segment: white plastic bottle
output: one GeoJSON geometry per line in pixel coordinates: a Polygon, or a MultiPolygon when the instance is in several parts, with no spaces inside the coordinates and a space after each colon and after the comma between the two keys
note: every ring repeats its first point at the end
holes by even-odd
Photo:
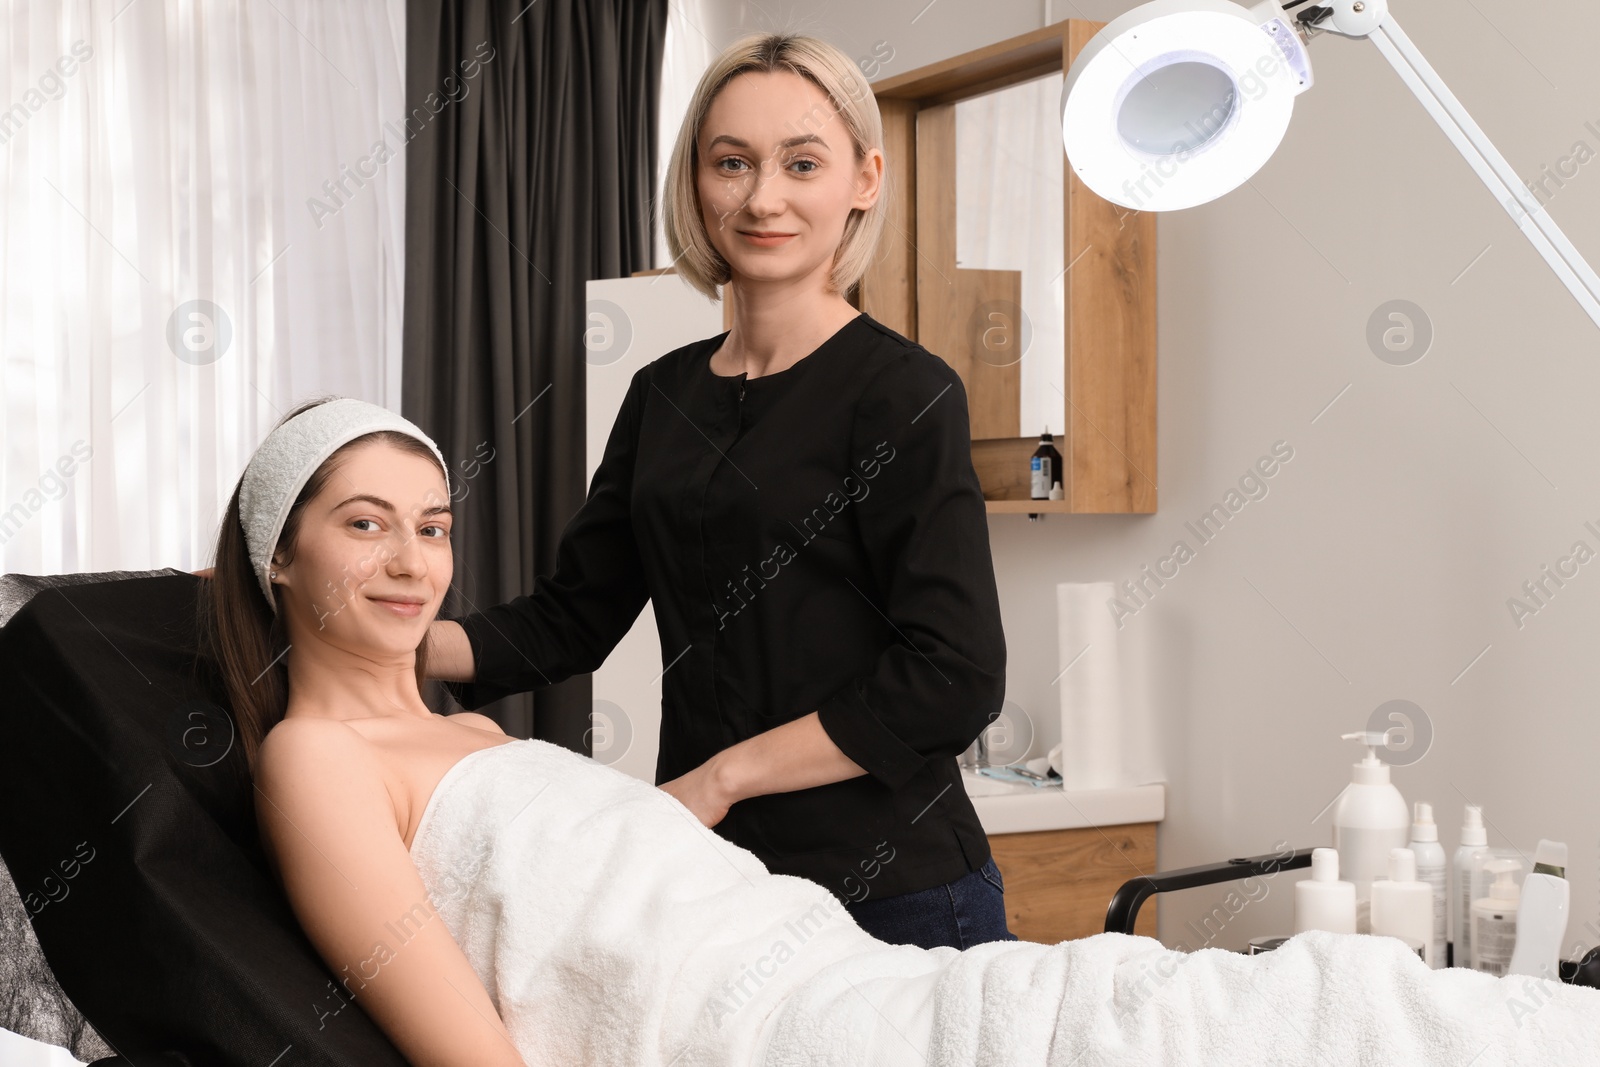
{"type": "Polygon", "coordinates": [[[1388,878],[1375,880],[1371,889],[1371,932],[1375,935],[1386,935],[1419,942],[1424,945],[1424,961],[1432,967],[1433,895],[1431,887],[1416,878],[1416,856],[1408,847],[1397,847],[1390,851],[1388,878]]]}
{"type": "Polygon", "coordinates": [[[1472,965],[1474,969],[1498,976],[1506,975],[1515,946],[1520,890],[1512,876],[1522,867],[1516,859],[1492,859],[1484,864],[1484,870],[1496,876],[1488,896],[1474,900],[1472,906],[1472,965]]]}
{"type": "Polygon", "coordinates": [[[1515,947],[1507,973],[1533,976],[1554,981],[1560,981],[1559,955],[1567,924],[1570,902],[1570,888],[1564,874],[1567,858],[1567,846],[1563,843],[1542,839],[1537,847],[1533,871],[1522,881],[1516,931],[1515,947]]]}
{"type": "Polygon", "coordinates": [[[1471,936],[1472,876],[1478,857],[1487,850],[1487,837],[1480,805],[1467,804],[1465,808],[1459,845],[1453,857],[1452,872],[1454,880],[1452,895],[1452,921],[1454,925],[1452,955],[1453,965],[1461,967],[1472,967],[1471,936]]]}
{"type": "Polygon", "coordinates": [[[1419,801],[1415,803],[1411,834],[1410,848],[1416,858],[1416,878],[1429,885],[1433,898],[1434,915],[1432,935],[1429,939],[1429,964],[1437,970],[1445,966],[1445,953],[1448,900],[1447,882],[1448,874],[1448,860],[1443,846],[1439,843],[1437,825],[1434,819],[1431,804],[1419,801]]]}
{"type": "Polygon", "coordinates": [[[1376,758],[1376,748],[1385,744],[1386,733],[1382,731],[1364,731],[1342,735],[1342,739],[1355,739],[1368,746],[1367,756],[1353,765],[1352,781],[1339,798],[1334,815],[1334,846],[1338,852],[1343,876],[1354,884],[1357,894],[1358,932],[1370,932],[1370,902],[1372,881],[1385,877],[1392,849],[1406,847],[1411,823],[1411,813],[1399,790],[1390,782],[1390,766],[1376,758]]]}
{"type": "Polygon", "coordinates": [[[1356,895],[1354,884],[1339,879],[1339,855],[1333,848],[1315,848],[1312,853],[1311,877],[1297,882],[1295,888],[1294,933],[1310,930],[1322,930],[1337,933],[1356,933],[1356,895]]]}

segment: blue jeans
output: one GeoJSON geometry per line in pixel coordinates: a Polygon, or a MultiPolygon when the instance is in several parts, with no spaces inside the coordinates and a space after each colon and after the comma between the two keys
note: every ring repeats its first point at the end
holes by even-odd
{"type": "Polygon", "coordinates": [[[979,943],[1001,940],[1018,940],[1007,928],[1001,873],[991,857],[982,867],[944,885],[910,893],[846,903],[846,908],[866,932],[888,943],[914,945],[925,948],[948,946],[963,950],[979,943]]]}

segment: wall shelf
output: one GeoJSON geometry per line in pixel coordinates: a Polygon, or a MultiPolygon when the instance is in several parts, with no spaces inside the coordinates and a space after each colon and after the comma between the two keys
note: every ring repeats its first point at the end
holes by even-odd
{"type": "Polygon", "coordinates": [[[985,499],[986,511],[991,514],[1065,514],[1072,512],[1071,503],[1065,500],[1003,499],[985,499]]]}

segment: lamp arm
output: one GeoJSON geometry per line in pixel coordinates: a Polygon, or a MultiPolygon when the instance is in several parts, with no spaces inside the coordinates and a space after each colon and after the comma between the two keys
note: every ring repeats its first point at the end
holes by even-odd
{"type": "MultiPolygon", "coordinates": [[[[1600,327],[1600,277],[1565,235],[1401,28],[1389,12],[1367,34],[1508,214],[1594,321],[1600,327]]],[[[1351,3],[1345,0],[1336,9],[1351,3]]]]}

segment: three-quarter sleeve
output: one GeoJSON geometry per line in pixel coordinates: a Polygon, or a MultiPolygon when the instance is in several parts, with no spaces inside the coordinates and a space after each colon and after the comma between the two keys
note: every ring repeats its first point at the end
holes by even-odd
{"type": "Polygon", "coordinates": [[[630,504],[635,457],[649,366],[635,373],[616,418],[584,503],[562,531],[553,575],[536,577],[533,592],[455,620],[465,629],[475,664],[475,681],[446,683],[447,689],[464,708],[473,709],[507,695],[558,682],[597,669],[630,628],[650,596],[632,526],[630,504]]]}
{"type": "Polygon", "coordinates": [[[855,504],[857,524],[881,601],[876,605],[894,631],[893,643],[879,656],[872,672],[852,679],[818,706],[820,725],[844,754],[892,789],[904,784],[933,757],[960,755],[1000,712],[1004,695],[1006,655],[983,496],[973,467],[966,393],[959,377],[944,361],[922,349],[908,349],[875,376],[858,403],[852,427],[851,456],[882,457],[868,493],[855,504]]]}

